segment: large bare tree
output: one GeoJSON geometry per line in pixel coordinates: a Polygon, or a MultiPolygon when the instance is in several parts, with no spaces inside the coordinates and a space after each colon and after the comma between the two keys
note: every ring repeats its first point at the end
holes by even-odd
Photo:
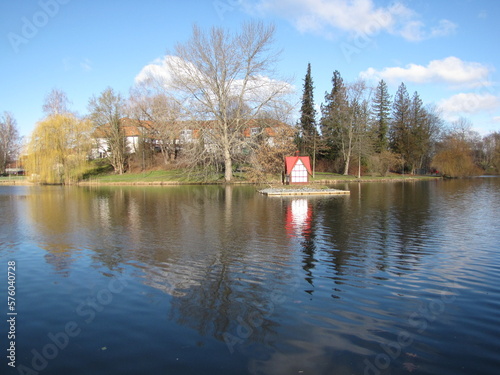
{"type": "Polygon", "coordinates": [[[5,173],[6,165],[15,158],[18,150],[19,144],[19,138],[16,121],[13,116],[10,112],[4,112],[0,119],[0,173],[5,173]]]}
{"type": "Polygon", "coordinates": [[[107,152],[110,162],[116,173],[123,174],[125,170],[127,161],[128,153],[125,135],[121,122],[125,112],[125,101],[119,93],[115,93],[112,88],[108,88],[103,91],[99,97],[92,97],[89,101],[88,107],[90,112],[90,118],[94,124],[99,137],[105,138],[107,152]]]}
{"type": "Polygon", "coordinates": [[[180,120],[181,110],[177,102],[162,92],[149,90],[145,85],[138,85],[131,90],[128,109],[130,117],[137,121],[139,125],[143,124],[144,136],[151,140],[155,140],[155,145],[160,151],[163,157],[163,161],[165,165],[169,164],[176,158],[178,149],[182,136],[181,132],[184,125],[180,120]]]}
{"type": "MultiPolygon", "coordinates": [[[[213,159],[222,160],[225,172],[224,176],[227,183],[232,179],[233,163],[244,146],[243,131],[253,119],[259,118],[262,113],[273,113],[287,105],[284,99],[290,93],[291,85],[284,81],[271,78],[276,76],[275,67],[279,53],[273,48],[274,26],[257,22],[244,24],[239,32],[234,33],[222,28],[215,27],[206,32],[194,25],[191,39],[175,46],[175,56],[167,56],[164,63],[166,72],[162,83],[183,107],[185,112],[193,119],[198,121],[209,120],[200,134],[210,141],[211,152],[216,154],[213,159]]],[[[153,71],[149,78],[157,81],[158,77],[153,71]]]]}

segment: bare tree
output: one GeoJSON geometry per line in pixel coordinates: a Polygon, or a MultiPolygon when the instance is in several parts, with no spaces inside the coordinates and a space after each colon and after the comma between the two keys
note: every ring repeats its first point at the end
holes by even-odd
{"type": "Polygon", "coordinates": [[[106,88],[99,97],[94,97],[90,99],[89,104],[90,118],[93,122],[96,128],[97,137],[102,137],[105,141],[105,146],[110,162],[116,173],[123,174],[125,170],[128,156],[127,145],[124,130],[122,126],[121,121],[124,116],[125,103],[122,97],[119,93],[115,93],[112,88],[106,88]]]}
{"type": "Polygon", "coordinates": [[[175,100],[169,97],[164,92],[152,92],[142,85],[139,85],[131,91],[129,102],[129,115],[140,124],[148,124],[143,128],[147,137],[155,142],[154,146],[159,148],[163,157],[163,161],[166,166],[176,159],[180,141],[186,140],[187,134],[183,134],[185,124],[180,119],[181,108],[175,100]]]}
{"type": "Polygon", "coordinates": [[[286,82],[269,78],[275,74],[273,69],[279,53],[272,49],[275,26],[265,26],[262,22],[244,24],[240,32],[235,34],[221,28],[213,28],[208,32],[204,32],[194,25],[192,37],[185,43],[175,45],[175,56],[166,57],[165,65],[170,75],[165,78],[163,83],[193,120],[210,120],[210,126],[203,129],[211,141],[210,147],[215,159],[221,159],[224,165],[225,181],[231,181],[233,164],[244,145],[243,131],[251,120],[257,118],[264,112],[271,112],[277,107],[285,106],[284,97],[290,93],[291,86],[286,82]]]}
{"type": "Polygon", "coordinates": [[[481,163],[483,167],[486,171],[493,172],[493,171],[497,173],[500,172],[500,132],[497,131],[484,136],[482,140],[483,156],[481,163]]]}
{"type": "Polygon", "coordinates": [[[7,164],[13,160],[16,156],[18,150],[19,142],[19,138],[16,121],[13,116],[10,112],[4,112],[0,120],[0,173],[5,173],[6,168],[7,164]]]}
{"type": "Polygon", "coordinates": [[[69,113],[68,104],[71,104],[65,92],[57,88],[53,88],[49,94],[48,93],[46,97],[42,108],[44,113],[48,116],[53,115],[65,114],[69,113]]]}
{"type": "Polygon", "coordinates": [[[443,175],[451,177],[458,177],[478,175],[482,172],[477,163],[477,148],[481,140],[480,134],[472,129],[473,124],[469,119],[461,117],[458,120],[452,123],[450,128],[444,131],[442,137],[441,141],[437,146],[437,152],[432,161],[432,165],[440,171],[443,175]]]}

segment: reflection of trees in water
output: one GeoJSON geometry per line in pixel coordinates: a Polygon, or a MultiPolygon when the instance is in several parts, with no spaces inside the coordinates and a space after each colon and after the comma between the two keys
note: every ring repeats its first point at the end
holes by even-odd
{"type": "MultiPolygon", "coordinates": [[[[247,318],[250,313],[255,312],[252,317],[265,316],[268,311],[267,304],[274,288],[284,288],[288,281],[282,269],[289,260],[289,240],[284,229],[281,203],[256,194],[254,187],[240,188],[214,186],[198,187],[185,186],[168,188],[127,188],[101,189],[94,191],[90,206],[95,213],[92,225],[94,232],[93,258],[95,263],[113,269],[125,263],[136,267],[145,284],[172,295],[170,317],[185,325],[221,340],[225,332],[233,332],[239,324],[239,320],[247,318]]],[[[274,324],[271,319],[263,319],[259,326],[254,328],[247,342],[252,342],[273,334],[274,324]]]]}
{"type": "Polygon", "coordinates": [[[26,200],[27,236],[32,237],[39,247],[47,251],[45,258],[48,263],[52,265],[57,273],[69,275],[74,258],[74,253],[85,248],[88,239],[85,232],[85,225],[89,222],[92,215],[88,205],[88,194],[82,190],[57,186],[51,187],[38,187],[32,189],[26,200]]]}
{"type": "Polygon", "coordinates": [[[301,237],[302,261],[306,280],[313,288],[307,292],[313,294],[314,282],[315,277],[328,275],[337,285],[341,285],[352,276],[364,277],[367,273],[377,273],[391,267],[402,272],[413,268],[420,262],[421,257],[433,251],[425,247],[425,240],[432,229],[429,222],[430,201],[434,185],[430,183],[396,183],[388,184],[350,185],[351,193],[349,197],[340,197],[317,199],[310,199],[308,206],[307,223],[301,237]],[[319,264],[326,267],[321,270],[317,269],[319,264]]]}
{"type": "Polygon", "coordinates": [[[185,290],[185,295],[172,300],[170,316],[181,324],[194,328],[203,335],[210,335],[223,342],[226,333],[237,335],[238,328],[252,332],[244,339],[245,343],[260,342],[275,334],[275,324],[272,319],[268,319],[268,306],[274,288],[282,287],[287,284],[287,277],[282,271],[281,263],[289,259],[287,240],[282,223],[280,202],[269,202],[263,197],[254,197],[254,192],[250,200],[244,189],[232,190],[226,189],[225,194],[201,200],[194,200],[198,203],[197,215],[193,211],[189,216],[189,223],[192,230],[189,242],[193,248],[192,253],[197,254],[195,265],[198,283],[185,290]]]}

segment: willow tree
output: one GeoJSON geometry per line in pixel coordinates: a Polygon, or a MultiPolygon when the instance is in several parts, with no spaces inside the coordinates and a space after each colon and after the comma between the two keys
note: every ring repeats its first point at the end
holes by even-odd
{"type": "MultiPolygon", "coordinates": [[[[222,160],[226,183],[232,179],[232,167],[247,145],[242,133],[253,121],[269,114],[283,113],[283,107],[289,106],[285,96],[291,92],[291,85],[284,81],[275,79],[275,65],[279,52],[272,48],[275,30],[272,25],[268,26],[258,22],[244,24],[239,32],[233,33],[225,29],[215,27],[205,32],[195,25],[189,41],[175,45],[175,56],[167,56],[164,63],[166,75],[163,85],[182,106],[185,113],[195,120],[200,121],[211,120],[203,130],[206,138],[210,140],[210,153],[215,155],[214,160],[222,160]]],[[[199,151],[206,153],[208,148],[204,147],[199,151]]],[[[154,77],[148,77],[154,82],[154,77]]]]}
{"type": "Polygon", "coordinates": [[[70,114],[58,114],[49,116],[42,121],[38,123],[32,134],[27,147],[26,169],[28,173],[34,181],[44,183],[69,183],[80,179],[88,168],[87,159],[92,146],[90,134],[91,130],[91,125],[89,121],[81,120],[70,114]]]}

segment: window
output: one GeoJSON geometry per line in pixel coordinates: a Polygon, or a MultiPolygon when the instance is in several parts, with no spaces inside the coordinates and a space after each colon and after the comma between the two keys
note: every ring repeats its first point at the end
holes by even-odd
{"type": "Polygon", "coordinates": [[[293,183],[308,182],[308,174],[307,170],[305,166],[300,159],[299,159],[293,168],[291,174],[291,182],[293,183]]]}
{"type": "Polygon", "coordinates": [[[250,128],[250,135],[253,136],[257,136],[260,132],[260,128],[258,127],[254,127],[250,128]]]}
{"type": "Polygon", "coordinates": [[[193,130],[191,129],[182,129],[180,133],[180,140],[183,142],[191,142],[192,140],[193,130]]]}

